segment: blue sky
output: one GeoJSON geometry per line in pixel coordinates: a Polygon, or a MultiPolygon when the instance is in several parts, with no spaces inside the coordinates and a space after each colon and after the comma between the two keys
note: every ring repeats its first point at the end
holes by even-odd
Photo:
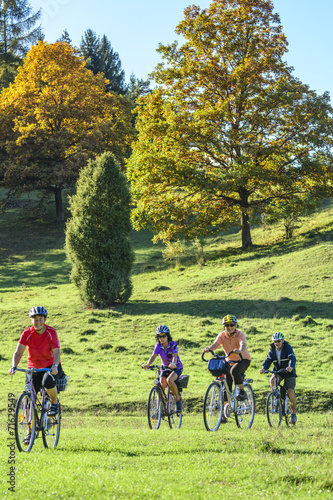
{"type": "MultiPolygon", "coordinates": [[[[159,43],[168,44],[176,39],[174,29],[183,16],[184,8],[193,3],[203,8],[209,7],[210,0],[64,0],[29,0],[34,10],[43,7],[42,26],[48,43],[55,42],[66,28],[74,45],[79,45],[82,36],[89,27],[101,37],[104,33],[109,39],[114,50],[118,52],[127,82],[132,72],[136,77],[145,79],[161,59],[156,50],[159,43]]],[[[286,56],[287,63],[295,68],[294,75],[320,94],[327,90],[333,98],[333,66],[332,62],[333,32],[331,25],[333,16],[333,0],[273,0],[274,10],[280,14],[281,22],[289,43],[289,51],[286,56]]]]}

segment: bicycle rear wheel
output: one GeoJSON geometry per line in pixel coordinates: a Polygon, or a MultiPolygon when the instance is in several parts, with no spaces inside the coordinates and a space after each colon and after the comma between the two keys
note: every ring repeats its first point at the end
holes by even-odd
{"type": "Polygon", "coordinates": [[[284,401],[284,413],[286,424],[288,427],[292,427],[296,424],[293,424],[291,419],[292,417],[292,410],[290,400],[287,394],[284,401]]]}
{"type": "Polygon", "coordinates": [[[237,409],[235,415],[236,423],[238,427],[246,429],[251,427],[253,423],[255,412],[255,399],[253,390],[251,384],[244,383],[243,388],[246,393],[246,399],[237,403],[237,409]]]}
{"type": "Polygon", "coordinates": [[[15,412],[15,437],[18,448],[20,452],[28,452],[31,450],[34,443],[36,428],[36,415],[32,400],[30,393],[24,392],[20,396],[17,402],[15,412]]]}
{"type": "Polygon", "coordinates": [[[182,412],[183,411],[177,412],[177,404],[174,396],[170,389],[169,391],[167,407],[168,417],[169,427],[172,428],[180,428],[182,423],[182,412]]]}
{"type": "Polygon", "coordinates": [[[148,400],[148,424],[151,429],[159,429],[161,421],[161,398],[160,391],[157,387],[153,387],[150,392],[148,400]]]}
{"type": "Polygon", "coordinates": [[[223,411],[223,391],[221,386],[215,381],[210,384],[207,390],[205,395],[203,412],[204,422],[205,426],[208,431],[214,431],[218,430],[221,422],[223,411]]]}
{"type": "Polygon", "coordinates": [[[43,443],[45,448],[55,448],[57,445],[59,440],[61,424],[61,406],[59,402],[59,411],[57,416],[48,416],[48,410],[50,407],[50,402],[51,401],[47,400],[44,408],[41,414],[41,421],[42,435],[43,443]]]}
{"type": "Polygon", "coordinates": [[[268,422],[271,427],[279,427],[281,423],[282,417],[282,410],[281,401],[279,396],[276,392],[272,392],[268,395],[266,403],[266,413],[268,422]]]}

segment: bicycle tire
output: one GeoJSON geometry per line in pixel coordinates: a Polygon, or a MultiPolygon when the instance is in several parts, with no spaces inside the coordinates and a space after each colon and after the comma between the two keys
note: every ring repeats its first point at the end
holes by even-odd
{"type": "Polygon", "coordinates": [[[276,428],[281,425],[282,415],[282,408],[280,396],[275,391],[271,391],[268,396],[266,403],[266,414],[269,425],[276,428]]]}
{"type": "Polygon", "coordinates": [[[59,411],[56,417],[48,416],[48,410],[50,406],[50,402],[51,401],[47,400],[44,408],[41,413],[41,419],[42,437],[43,443],[45,448],[55,448],[59,441],[61,425],[61,406],[59,402],[59,411]]]}
{"type": "Polygon", "coordinates": [[[148,422],[150,429],[159,429],[161,421],[161,396],[160,391],[157,387],[153,387],[150,392],[148,400],[148,422]]]}
{"type": "Polygon", "coordinates": [[[36,427],[36,411],[33,407],[32,413],[32,417],[30,420],[31,406],[33,403],[32,398],[30,393],[23,392],[20,396],[17,402],[15,410],[15,437],[17,446],[20,452],[30,452],[33,446],[35,437],[36,427]],[[25,443],[24,440],[29,433],[30,435],[30,440],[25,443]]]}
{"type": "Polygon", "coordinates": [[[292,412],[291,403],[289,398],[287,394],[284,401],[284,413],[286,425],[289,427],[292,427],[296,424],[292,423],[291,417],[292,419],[292,412]]]}
{"type": "Polygon", "coordinates": [[[235,415],[236,423],[239,428],[247,429],[251,427],[253,423],[255,412],[255,399],[253,390],[251,385],[247,383],[243,383],[243,388],[247,396],[245,400],[237,402],[237,407],[235,415]]]}
{"type": "Polygon", "coordinates": [[[169,426],[171,429],[174,428],[180,428],[182,423],[182,411],[178,412],[177,411],[177,404],[174,396],[170,389],[169,391],[167,407],[168,417],[169,426]]]}
{"type": "Polygon", "coordinates": [[[203,411],[204,423],[207,431],[211,431],[212,432],[218,430],[221,423],[223,412],[224,404],[224,400],[222,387],[218,383],[214,381],[209,385],[205,395],[203,411]]]}

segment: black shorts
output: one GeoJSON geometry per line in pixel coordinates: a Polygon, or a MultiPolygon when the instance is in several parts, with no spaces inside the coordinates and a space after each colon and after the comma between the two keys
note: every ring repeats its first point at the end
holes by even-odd
{"type": "MultiPolygon", "coordinates": [[[[53,375],[52,376],[50,372],[39,372],[33,373],[33,383],[36,393],[38,393],[42,386],[46,388],[47,389],[51,389],[55,387],[56,385],[55,380],[65,375],[62,368],[61,364],[59,364],[58,367],[58,373],[57,375],[53,375]]],[[[44,368],[50,368],[53,366],[51,365],[47,367],[44,368]]],[[[27,379],[26,382],[27,384],[27,379]]]]}
{"type": "Polygon", "coordinates": [[[173,369],[165,368],[167,369],[163,369],[161,373],[161,377],[168,378],[169,375],[173,372],[175,372],[178,376],[178,380],[182,373],[182,370],[180,369],[173,369]]]}

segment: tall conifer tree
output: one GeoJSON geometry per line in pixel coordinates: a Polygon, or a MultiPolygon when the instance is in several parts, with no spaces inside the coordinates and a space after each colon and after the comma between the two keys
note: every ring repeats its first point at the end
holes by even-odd
{"type": "Polygon", "coordinates": [[[33,45],[44,38],[41,27],[36,25],[41,16],[41,8],[35,14],[27,0],[9,0],[0,2],[0,87],[7,87],[15,78],[17,68],[31,47],[33,45]]]}

